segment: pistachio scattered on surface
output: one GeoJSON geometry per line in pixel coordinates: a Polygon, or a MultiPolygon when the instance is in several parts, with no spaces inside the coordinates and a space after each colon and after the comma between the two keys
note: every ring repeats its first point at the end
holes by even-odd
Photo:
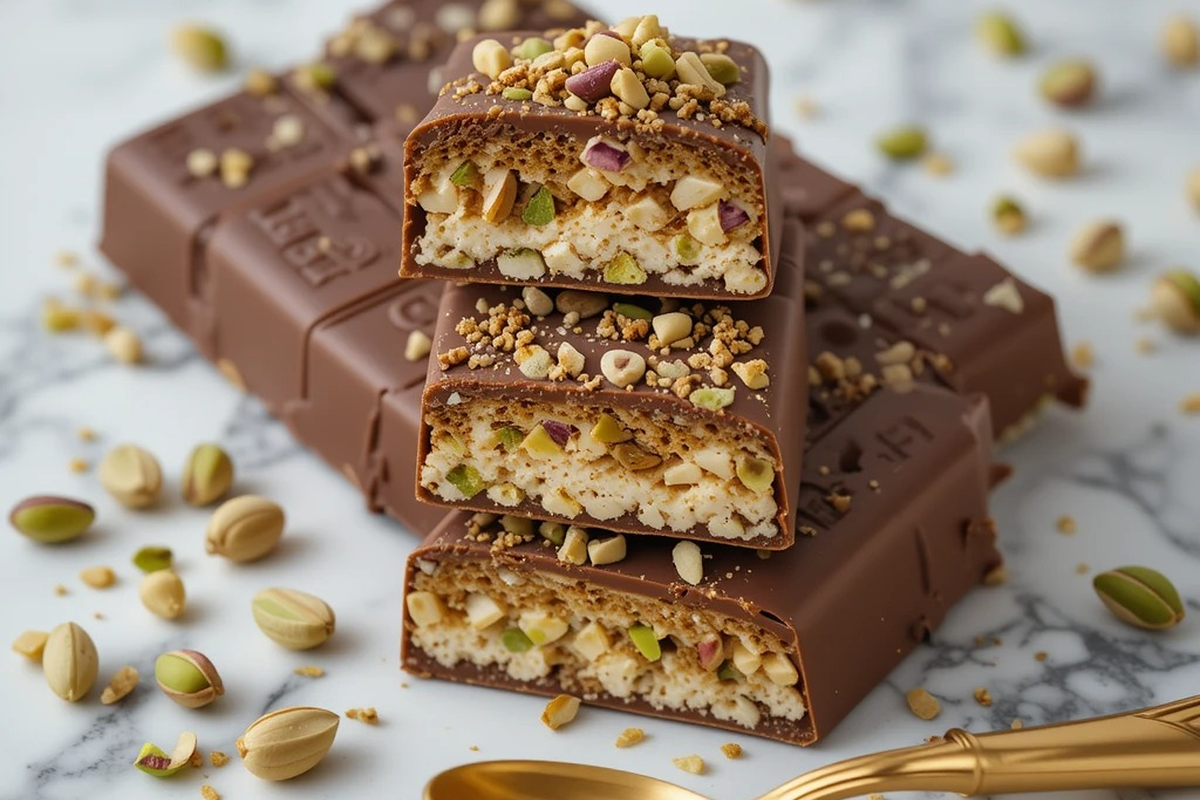
{"type": "Polygon", "coordinates": [[[164,653],[157,658],[155,664],[155,677],[160,690],[175,702],[187,708],[198,708],[209,704],[224,693],[223,683],[215,667],[207,657],[195,650],[181,649],[164,653]]]}
{"type": "Polygon", "coordinates": [[[176,27],[172,32],[171,40],[173,48],[179,56],[191,66],[202,71],[219,71],[225,69],[228,64],[228,49],[225,41],[221,34],[209,27],[197,24],[184,24],[176,27]]]}
{"type": "Polygon", "coordinates": [[[1027,219],[1023,207],[1013,198],[1009,196],[1001,196],[996,199],[992,206],[992,219],[997,229],[1005,235],[1015,235],[1023,231],[1027,225],[1027,219]]]}
{"type": "Polygon", "coordinates": [[[118,325],[105,332],[103,340],[106,348],[116,361],[126,364],[137,364],[141,362],[143,357],[143,351],[141,339],[134,331],[124,326],[118,325]]]}
{"type": "Polygon", "coordinates": [[[256,624],[268,637],[287,648],[297,650],[310,649],[323,643],[335,631],[335,616],[333,611],[322,599],[310,594],[293,589],[271,588],[260,592],[252,598],[251,607],[256,624]]]}
{"type": "Polygon", "coordinates": [[[1200,33],[1194,20],[1182,15],[1170,17],[1162,28],[1160,42],[1162,51],[1169,64],[1175,67],[1190,67],[1200,64],[1200,33]]]}
{"type": "Polygon", "coordinates": [[[938,699],[923,688],[916,688],[906,693],[906,701],[913,714],[923,720],[932,720],[940,714],[941,705],[938,699]]]}
{"type": "Polygon", "coordinates": [[[1039,89],[1043,97],[1057,106],[1071,108],[1086,105],[1093,97],[1096,86],[1096,72],[1091,63],[1083,60],[1070,60],[1054,64],[1044,72],[1039,82],[1039,89]]]}
{"type": "Polygon", "coordinates": [[[247,562],[263,557],[277,546],[282,535],[285,521],[284,511],[279,505],[263,497],[252,495],[245,495],[225,502],[214,511],[208,526],[206,538],[206,549],[211,554],[218,554],[237,562],[247,562]]]}
{"type": "Polygon", "coordinates": [[[1176,269],[1161,275],[1153,285],[1151,299],[1152,307],[1156,315],[1177,332],[1188,334],[1200,333],[1200,278],[1196,274],[1183,269],[1176,269]]]}
{"type": "Polygon", "coordinates": [[[144,572],[148,573],[171,568],[173,561],[173,554],[169,548],[158,546],[147,546],[138,550],[131,560],[134,565],[144,572]]]}
{"type": "Polygon", "coordinates": [[[1014,154],[1018,162],[1034,173],[1047,177],[1066,177],[1076,174],[1080,167],[1080,155],[1078,141],[1074,135],[1063,129],[1048,129],[1025,136],[1017,143],[1014,154]]]}
{"type": "Polygon", "coordinates": [[[1088,224],[1077,231],[1071,243],[1070,254],[1072,261],[1089,272],[1108,272],[1117,268],[1125,254],[1124,234],[1120,224],[1111,220],[1100,220],[1088,224]]]}
{"type": "Polygon", "coordinates": [[[95,682],[98,672],[98,654],[93,641],[84,629],[72,621],[56,626],[49,634],[42,651],[42,667],[46,680],[52,691],[68,702],[75,702],[86,696],[95,682]]]}
{"type": "Polygon", "coordinates": [[[233,482],[234,476],[233,463],[226,451],[216,444],[204,443],[195,447],[190,454],[184,467],[182,483],[182,491],[185,501],[194,506],[204,506],[216,501],[228,491],[233,482]]]}
{"type": "Polygon", "coordinates": [[[316,766],[326,754],[334,741],[340,720],[337,714],[327,710],[313,707],[291,707],[272,712],[261,717],[249,726],[236,744],[245,766],[251,773],[262,779],[274,781],[286,780],[304,773],[316,766]]]}
{"type": "Polygon", "coordinates": [[[110,567],[103,565],[99,565],[86,568],[80,572],[80,580],[85,584],[93,588],[100,589],[110,588],[116,581],[116,576],[114,572],[110,567]]]}
{"type": "Polygon", "coordinates": [[[155,615],[172,621],[182,615],[186,609],[186,594],[184,584],[178,574],[170,569],[162,569],[148,573],[143,579],[139,587],[139,596],[144,606],[155,615]]]}
{"type": "Polygon", "coordinates": [[[552,730],[556,730],[572,721],[576,718],[581,702],[580,698],[565,694],[560,694],[548,702],[541,716],[541,721],[552,730]]]}
{"type": "Polygon", "coordinates": [[[110,681],[101,694],[101,702],[107,706],[117,702],[130,694],[140,681],[139,671],[134,667],[127,665],[120,668],[110,681]]]}
{"type": "Polygon", "coordinates": [[[1184,617],[1184,608],[1177,591],[1170,581],[1158,571],[1146,567],[1125,566],[1096,575],[1093,581],[1093,587],[1104,604],[1122,621],[1135,626],[1152,630],[1167,629],[1179,623],[1184,617]]]}
{"type": "Polygon", "coordinates": [[[34,630],[25,630],[13,642],[11,646],[12,650],[32,661],[41,662],[45,646],[49,636],[49,632],[34,630]]]}
{"type": "Polygon", "coordinates": [[[73,540],[84,534],[90,527],[95,518],[95,511],[89,504],[66,497],[46,495],[40,495],[27,498],[17,503],[11,510],[9,516],[10,524],[21,533],[39,543],[54,544],[73,540]]]}
{"type": "Polygon", "coordinates": [[[898,160],[906,160],[918,157],[925,152],[927,145],[927,135],[924,129],[918,126],[901,126],[883,133],[876,140],[876,145],[882,153],[890,158],[898,160]]]}
{"type": "Polygon", "coordinates": [[[191,732],[184,732],[180,736],[170,756],[152,743],[145,743],[134,762],[135,767],[146,773],[159,778],[171,777],[190,765],[197,751],[197,736],[191,732]]]}
{"type": "Polygon", "coordinates": [[[989,12],[979,18],[976,28],[978,39],[993,53],[1002,57],[1012,57],[1020,55],[1025,52],[1026,48],[1023,34],[1013,17],[1001,12],[989,12]]]}
{"type": "Polygon", "coordinates": [[[158,499],[162,484],[161,472],[157,459],[145,449],[132,444],[123,444],[113,449],[104,457],[99,466],[99,479],[102,485],[114,498],[127,507],[137,509],[153,505],[158,499]]]}

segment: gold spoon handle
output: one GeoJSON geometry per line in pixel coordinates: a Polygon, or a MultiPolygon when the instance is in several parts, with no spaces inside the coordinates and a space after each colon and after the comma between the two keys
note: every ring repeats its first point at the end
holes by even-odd
{"type": "Polygon", "coordinates": [[[1136,787],[1151,788],[1200,786],[1200,695],[1149,709],[1069,723],[975,735],[959,729],[950,730],[942,742],[851,759],[811,772],[765,795],[761,800],[839,800],[873,792],[917,790],[955,792],[965,796],[1022,792],[1136,787]]]}

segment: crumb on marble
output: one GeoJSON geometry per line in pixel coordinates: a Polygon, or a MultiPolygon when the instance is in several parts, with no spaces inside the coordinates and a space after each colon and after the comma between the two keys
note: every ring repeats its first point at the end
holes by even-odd
{"type": "Polygon", "coordinates": [[[65,586],[61,584],[58,584],[53,587],[53,591],[55,595],[60,597],[68,595],[70,593],[69,589],[65,586]]]}
{"type": "Polygon", "coordinates": [[[1074,535],[1077,531],[1077,524],[1074,518],[1069,515],[1061,515],[1056,521],[1056,527],[1057,531],[1065,535],[1074,535]]]}
{"type": "Polygon", "coordinates": [[[375,725],[379,724],[379,718],[375,707],[366,707],[364,708],[353,708],[346,711],[345,716],[350,719],[357,720],[366,724],[375,725]]]}
{"type": "Polygon", "coordinates": [[[945,177],[954,173],[956,166],[953,160],[945,154],[935,152],[929,154],[922,159],[922,166],[927,174],[937,177],[945,177]]]}
{"type": "Polygon", "coordinates": [[[325,673],[324,669],[318,666],[309,665],[295,668],[293,671],[295,675],[304,677],[317,678],[323,677],[325,673]]]}
{"type": "Polygon", "coordinates": [[[1073,364],[1080,369],[1091,369],[1095,364],[1095,354],[1092,345],[1087,341],[1077,343],[1071,350],[1071,359],[1073,364]]]}
{"type": "Polygon", "coordinates": [[[1081,562],[1076,565],[1075,572],[1080,575],[1084,575],[1090,573],[1090,567],[1086,562],[1081,562]]]}
{"type": "Polygon", "coordinates": [[[470,745],[468,749],[472,752],[479,752],[480,748],[476,745],[470,745]]]}
{"type": "Polygon", "coordinates": [[[1180,410],[1187,415],[1200,415],[1200,392],[1188,393],[1183,397],[1180,403],[1180,410]]]}
{"type": "Polygon", "coordinates": [[[743,754],[743,750],[740,744],[733,742],[721,744],[720,749],[727,759],[739,759],[743,754]]]}
{"type": "Polygon", "coordinates": [[[996,586],[1001,585],[1007,582],[1009,578],[1009,573],[1006,565],[1002,563],[989,570],[985,575],[983,581],[986,586],[996,586]]]}
{"type": "Polygon", "coordinates": [[[86,459],[75,457],[68,460],[68,468],[71,472],[78,473],[82,473],[87,472],[90,468],[90,464],[86,459]]]}
{"type": "Polygon", "coordinates": [[[95,430],[88,426],[82,426],[77,429],[77,437],[84,442],[92,442],[97,438],[97,434],[95,430]]]}
{"type": "Polygon", "coordinates": [[[214,750],[209,753],[209,760],[213,767],[218,768],[225,766],[229,761],[229,757],[222,751],[214,750]]]}
{"type": "Polygon", "coordinates": [[[1037,651],[1034,655],[1035,660],[1039,662],[1045,661],[1048,657],[1048,653],[1044,651],[1037,651]]]}
{"type": "Polygon", "coordinates": [[[200,788],[200,794],[204,800],[221,800],[221,795],[210,784],[203,784],[200,788]]]}
{"type": "Polygon", "coordinates": [[[672,763],[678,768],[691,774],[699,775],[704,773],[705,769],[705,763],[702,757],[694,754],[689,756],[673,758],[672,763]]]}
{"type": "Polygon", "coordinates": [[[644,740],[645,734],[643,729],[634,727],[630,727],[624,729],[618,736],[615,742],[615,746],[619,748],[628,748],[644,740]]]}
{"type": "Polygon", "coordinates": [[[906,693],[906,701],[909,708],[915,716],[923,720],[932,720],[940,714],[941,705],[938,699],[923,688],[915,688],[906,693]]]}
{"type": "Polygon", "coordinates": [[[820,112],[820,108],[817,102],[811,95],[802,94],[797,96],[794,103],[794,107],[798,116],[805,119],[811,119],[817,117],[820,112]]]}
{"type": "Polygon", "coordinates": [[[1149,355],[1153,353],[1157,350],[1157,342],[1149,337],[1139,337],[1135,342],[1135,350],[1140,354],[1145,355],[1149,355]]]}
{"type": "Polygon", "coordinates": [[[1024,725],[1023,721],[1019,718],[1014,718],[1011,723],[1011,729],[1015,730],[1022,729],[1024,725]]]}
{"type": "Polygon", "coordinates": [[[973,696],[976,702],[981,706],[986,708],[991,706],[993,701],[989,691],[986,687],[976,687],[973,692],[973,696]]]}
{"type": "Polygon", "coordinates": [[[54,255],[55,262],[59,267],[70,268],[77,266],[80,260],[78,254],[73,251],[65,249],[60,249],[54,255]]]}

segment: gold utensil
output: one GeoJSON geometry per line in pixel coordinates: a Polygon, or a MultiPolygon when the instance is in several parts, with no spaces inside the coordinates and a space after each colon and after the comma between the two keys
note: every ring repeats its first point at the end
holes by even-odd
{"type": "MultiPolygon", "coordinates": [[[[1023,792],[1112,788],[1159,788],[1200,786],[1200,695],[1153,708],[1068,723],[976,735],[952,728],[943,741],[849,759],[805,774],[763,795],[759,800],[838,800],[875,792],[916,790],[953,792],[966,796],[1023,792]]],[[[425,800],[707,800],[692,791],[656,779],[601,767],[545,761],[493,761],[465,765],[438,774],[425,786],[425,800]]]]}

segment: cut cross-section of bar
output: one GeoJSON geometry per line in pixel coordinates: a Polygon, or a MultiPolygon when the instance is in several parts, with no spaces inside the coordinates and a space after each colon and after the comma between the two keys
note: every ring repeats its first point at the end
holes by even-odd
{"type": "Polygon", "coordinates": [[[608,29],[596,22],[549,39],[532,32],[470,38],[459,45],[445,68],[449,81],[433,109],[407,141],[403,274],[485,282],[602,288],[610,292],[743,299],[766,295],[772,286],[772,234],[766,118],[767,69],[758,51],[742,43],[672,38],[651,15],[608,29]]]}

